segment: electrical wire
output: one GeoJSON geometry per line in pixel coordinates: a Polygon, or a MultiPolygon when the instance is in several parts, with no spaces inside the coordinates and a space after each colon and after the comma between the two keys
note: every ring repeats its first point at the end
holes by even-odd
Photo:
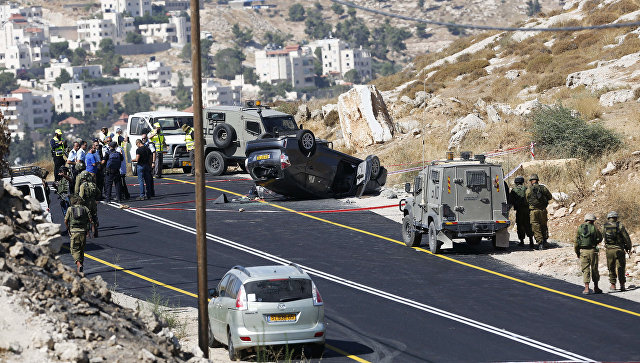
{"type": "Polygon", "coordinates": [[[640,22],[616,23],[605,24],[601,25],[585,26],[555,27],[532,27],[528,28],[520,27],[507,27],[469,24],[462,24],[432,20],[423,19],[404,15],[397,14],[370,8],[352,3],[347,1],[339,0],[331,0],[331,1],[345,6],[388,17],[398,18],[399,19],[427,24],[458,28],[481,30],[510,31],[549,32],[579,31],[584,30],[594,30],[615,28],[634,27],[640,26],[640,22]]]}

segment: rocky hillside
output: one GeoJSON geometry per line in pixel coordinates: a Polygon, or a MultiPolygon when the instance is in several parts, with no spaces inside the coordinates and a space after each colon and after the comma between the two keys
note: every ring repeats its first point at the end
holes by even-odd
{"type": "Polygon", "coordinates": [[[182,362],[191,359],[195,362],[200,359],[181,351],[176,339],[163,321],[147,310],[133,310],[124,308],[112,302],[110,290],[100,277],[89,279],[78,275],[75,270],[65,265],[55,255],[69,252],[61,248],[60,225],[45,222],[39,203],[29,197],[22,199],[22,193],[12,186],[0,181],[0,361],[7,362],[134,362],[182,362]]]}

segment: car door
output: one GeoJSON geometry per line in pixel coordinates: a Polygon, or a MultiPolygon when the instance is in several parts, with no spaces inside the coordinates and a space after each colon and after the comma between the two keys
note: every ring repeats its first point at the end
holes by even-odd
{"type": "Polygon", "coordinates": [[[235,276],[231,276],[225,287],[225,297],[221,301],[221,306],[220,310],[222,318],[223,323],[221,332],[226,338],[226,326],[232,324],[232,319],[231,315],[236,308],[236,299],[239,288],[241,284],[240,280],[235,276]]]}
{"type": "Polygon", "coordinates": [[[223,299],[226,294],[225,287],[229,280],[231,275],[227,274],[223,278],[218,285],[217,289],[218,291],[218,297],[214,298],[211,304],[210,318],[210,322],[211,330],[217,340],[222,341],[227,338],[220,335],[221,328],[220,328],[223,324],[222,320],[221,305],[223,299]]]}

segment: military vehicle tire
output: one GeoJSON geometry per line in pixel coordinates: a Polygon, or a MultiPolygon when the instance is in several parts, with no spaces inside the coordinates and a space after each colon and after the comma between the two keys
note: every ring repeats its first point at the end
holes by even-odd
{"type": "Polygon", "coordinates": [[[414,228],[412,217],[408,214],[403,217],[402,222],[402,231],[403,239],[405,243],[408,247],[416,247],[420,245],[422,237],[422,234],[414,228]]]}
{"type": "Polygon", "coordinates": [[[226,169],[226,161],[223,156],[219,151],[212,151],[208,153],[205,159],[205,168],[208,173],[214,176],[218,176],[223,174],[226,169]]]}
{"type": "Polygon", "coordinates": [[[182,167],[183,173],[187,174],[191,172],[192,168],[191,166],[184,166],[182,167]]]}
{"type": "Polygon", "coordinates": [[[314,134],[309,130],[304,130],[304,129],[297,132],[296,136],[298,140],[298,144],[302,153],[309,157],[315,152],[317,145],[314,134]]]}
{"type": "Polygon", "coordinates": [[[381,166],[379,158],[375,155],[370,155],[366,158],[371,160],[371,175],[370,179],[376,179],[380,176],[381,170],[381,166]]]}
{"type": "Polygon", "coordinates": [[[137,166],[132,163],[131,164],[132,175],[134,176],[137,176],[137,166]]]}
{"type": "Polygon", "coordinates": [[[440,252],[439,243],[438,245],[437,236],[437,232],[435,226],[435,224],[432,220],[429,224],[428,231],[428,242],[430,251],[434,254],[436,254],[440,252]]]}
{"type": "Polygon", "coordinates": [[[219,148],[224,149],[230,146],[235,138],[235,131],[231,125],[225,123],[221,123],[214,128],[213,133],[213,140],[215,145],[219,148]]]}

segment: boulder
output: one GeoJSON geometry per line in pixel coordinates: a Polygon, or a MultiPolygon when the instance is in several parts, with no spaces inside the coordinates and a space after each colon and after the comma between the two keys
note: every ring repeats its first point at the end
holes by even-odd
{"type": "Polygon", "coordinates": [[[361,149],[367,146],[379,143],[383,143],[392,139],[393,135],[393,122],[390,116],[380,93],[374,85],[360,85],[339,96],[338,105],[338,110],[340,125],[344,135],[345,145],[349,148],[361,149]]]}
{"type": "Polygon", "coordinates": [[[59,234],[60,232],[61,225],[60,224],[52,223],[42,223],[35,226],[38,233],[42,236],[47,237],[53,237],[59,234]]]}
{"type": "Polygon", "coordinates": [[[515,114],[521,116],[527,115],[531,113],[535,108],[540,106],[542,104],[538,101],[537,97],[536,99],[528,101],[518,105],[514,111],[515,114]]]}
{"type": "Polygon", "coordinates": [[[490,105],[487,105],[486,108],[488,119],[490,121],[493,123],[498,123],[502,121],[501,117],[500,116],[494,106],[490,105]]]}
{"type": "Polygon", "coordinates": [[[601,170],[601,175],[607,175],[611,174],[615,171],[617,167],[616,166],[613,162],[609,162],[606,167],[601,170]]]}
{"type": "Polygon", "coordinates": [[[414,103],[412,99],[409,97],[405,95],[400,98],[400,102],[404,103],[404,104],[413,106],[414,103]]]}
{"type": "Polygon", "coordinates": [[[560,207],[562,208],[557,209],[553,215],[554,218],[561,218],[566,216],[568,211],[569,210],[565,207],[560,207]]]}
{"type": "Polygon", "coordinates": [[[600,61],[595,68],[590,69],[569,74],[566,79],[566,87],[575,88],[582,85],[586,86],[590,91],[594,91],[608,88],[610,89],[623,88],[635,85],[636,65],[640,59],[640,52],[626,55],[618,59],[607,61],[600,61]]]}
{"type": "Polygon", "coordinates": [[[327,104],[322,107],[322,114],[325,126],[332,126],[338,123],[339,119],[338,108],[336,104],[327,104]]]}
{"type": "Polygon", "coordinates": [[[88,356],[86,351],[76,344],[72,342],[58,342],[60,343],[55,343],[54,348],[60,360],[64,361],[75,362],[89,362],[88,356]]]}
{"type": "Polygon", "coordinates": [[[311,116],[311,114],[307,104],[301,104],[298,108],[296,115],[294,116],[296,121],[299,122],[303,122],[308,120],[311,116]]]}
{"type": "Polygon", "coordinates": [[[456,125],[451,131],[452,135],[449,141],[448,149],[459,147],[461,143],[464,139],[466,135],[470,130],[477,129],[486,129],[486,124],[481,118],[474,114],[470,114],[465,117],[459,119],[456,121],[456,125]]]}
{"type": "Polygon", "coordinates": [[[412,130],[421,127],[420,122],[414,119],[404,119],[402,120],[397,122],[396,125],[396,130],[401,133],[406,134],[410,132],[412,130]]]}
{"type": "Polygon", "coordinates": [[[519,77],[527,73],[526,72],[525,70],[508,70],[505,74],[505,78],[512,81],[516,80],[519,77]]]}
{"type": "Polygon", "coordinates": [[[10,238],[14,236],[14,234],[13,230],[10,226],[6,225],[0,225],[0,241],[3,241],[10,238]]]}
{"type": "Polygon", "coordinates": [[[415,108],[419,108],[422,107],[430,96],[430,94],[429,94],[424,91],[420,91],[416,92],[414,100],[413,99],[413,104],[415,108]]]}
{"type": "Polygon", "coordinates": [[[602,106],[606,107],[610,107],[615,104],[630,101],[635,99],[635,95],[634,90],[627,89],[625,90],[620,90],[608,92],[600,96],[599,102],[602,106]]]}
{"type": "Polygon", "coordinates": [[[562,192],[553,192],[552,195],[553,199],[561,203],[563,203],[569,200],[569,196],[566,193],[562,192]]]}

